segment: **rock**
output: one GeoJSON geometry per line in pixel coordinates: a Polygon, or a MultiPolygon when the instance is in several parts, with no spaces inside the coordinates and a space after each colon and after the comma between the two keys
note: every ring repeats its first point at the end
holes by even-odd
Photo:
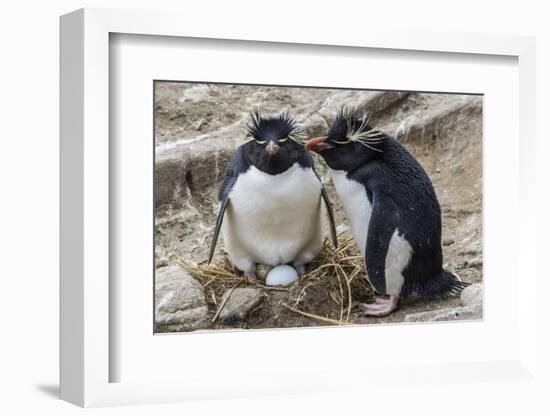
{"type": "Polygon", "coordinates": [[[311,133],[319,133],[324,132],[333,120],[335,115],[342,107],[346,107],[370,114],[372,120],[376,121],[378,114],[395,105],[410,93],[406,92],[386,91],[370,91],[350,90],[348,91],[341,91],[325,99],[316,113],[311,114],[303,123],[305,130],[311,133]]]}
{"type": "Polygon", "coordinates": [[[455,240],[452,238],[445,238],[442,243],[445,246],[449,246],[455,243],[455,240]]]}
{"type": "Polygon", "coordinates": [[[195,103],[204,102],[208,102],[212,100],[210,93],[211,87],[207,84],[197,84],[185,90],[182,96],[179,101],[182,102],[190,102],[195,103]]]}
{"type": "Polygon", "coordinates": [[[450,167],[450,172],[454,175],[460,175],[464,172],[464,168],[462,164],[460,162],[450,167]]]}
{"type": "Polygon", "coordinates": [[[453,96],[442,94],[427,94],[410,93],[405,100],[412,110],[402,114],[396,110],[385,113],[383,122],[381,126],[383,130],[390,133],[398,140],[405,143],[415,142],[420,144],[438,141],[440,143],[447,141],[451,146],[450,152],[454,154],[458,153],[471,141],[477,141],[481,137],[482,127],[481,119],[482,107],[482,99],[478,96],[453,96]],[[458,143],[456,138],[462,138],[458,143]]]}
{"type": "MultiPolygon", "coordinates": [[[[375,91],[366,101],[364,110],[371,115],[371,119],[374,125],[378,125],[377,120],[381,115],[380,113],[384,113],[390,108],[398,105],[410,94],[409,92],[389,91],[375,91]]],[[[405,111],[409,111],[408,107],[405,111]]]]}
{"type": "Polygon", "coordinates": [[[158,247],[156,247],[155,250],[155,267],[158,268],[168,266],[170,259],[168,255],[165,251],[158,247]]]}
{"type": "Polygon", "coordinates": [[[202,119],[202,118],[193,124],[193,128],[198,131],[201,131],[203,127],[205,124],[205,119],[202,119]]]}
{"type": "Polygon", "coordinates": [[[317,113],[310,114],[306,119],[302,121],[304,127],[304,131],[308,137],[311,137],[325,134],[330,125],[332,118],[330,119],[317,113]]]}
{"type": "Polygon", "coordinates": [[[481,240],[480,238],[476,238],[466,245],[462,251],[463,254],[470,255],[476,255],[481,253],[482,249],[481,240]]]}
{"type": "Polygon", "coordinates": [[[482,319],[482,308],[480,303],[479,305],[451,308],[446,308],[430,311],[407,314],[404,319],[405,322],[428,322],[460,320],[467,320],[482,319]]]}
{"type": "Polygon", "coordinates": [[[222,177],[227,164],[235,149],[242,141],[244,129],[240,122],[210,133],[198,135],[173,142],[157,146],[156,151],[155,174],[155,199],[157,207],[177,201],[181,201],[190,197],[195,190],[203,190],[217,184],[222,177]]]}
{"type": "Polygon", "coordinates": [[[406,315],[404,320],[407,322],[428,322],[441,321],[482,319],[482,283],[476,283],[467,287],[462,291],[460,299],[460,306],[446,308],[423,312],[414,313],[406,315]]]}
{"type": "Polygon", "coordinates": [[[258,289],[253,287],[244,287],[242,288],[236,288],[232,291],[229,290],[224,293],[221,302],[224,306],[219,315],[219,319],[222,321],[240,321],[246,318],[251,311],[259,305],[263,300],[262,292],[258,289]]]}
{"type": "Polygon", "coordinates": [[[203,289],[199,282],[192,278],[188,273],[177,266],[173,265],[157,269],[155,281],[155,320],[158,332],[177,332],[188,331],[210,327],[209,311],[206,303],[203,289]]]}
{"type": "Polygon", "coordinates": [[[471,306],[481,305],[483,301],[482,287],[482,283],[476,283],[467,287],[462,291],[460,299],[460,306],[468,306],[473,307],[471,306]]]}
{"type": "Polygon", "coordinates": [[[468,266],[473,268],[477,268],[481,269],[483,265],[483,261],[481,255],[470,260],[468,260],[468,266]]]}
{"type": "Polygon", "coordinates": [[[451,261],[446,268],[450,268],[456,271],[457,270],[461,270],[465,269],[468,265],[468,264],[466,261],[462,260],[454,260],[456,261],[451,261]]]}
{"type": "Polygon", "coordinates": [[[353,90],[349,91],[343,91],[327,99],[324,104],[320,113],[324,115],[332,118],[337,111],[343,106],[351,107],[361,112],[366,112],[374,116],[390,107],[408,95],[408,92],[386,91],[368,91],[353,90]]]}

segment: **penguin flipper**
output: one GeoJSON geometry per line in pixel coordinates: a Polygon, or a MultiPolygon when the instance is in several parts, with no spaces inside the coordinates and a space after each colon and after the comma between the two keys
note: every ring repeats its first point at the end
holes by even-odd
{"type": "Polygon", "coordinates": [[[399,212],[394,202],[380,191],[372,191],[372,211],[368,227],[365,251],[365,262],[369,280],[379,294],[386,294],[386,277],[385,273],[386,259],[390,242],[399,222],[399,212]]]}
{"type": "Polygon", "coordinates": [[[235,152],[229,161],[224,176],[219,188],[218,194],[218,198],[221,203],[216,222],[212,242],[210,248],[208,262],[209,264],[213,257],[225,213],[230,201],[230,194],[232,189],[236,182],[239,175],[247,170],[249,166],[242,156],[243,151],[242,144],[235,152]]]}
{"type": "Polygon", "coordinates": [[[221,228],[223,221],[224,215],[230,200],[229,196],[228,196],[222,200],[216,221],[214,232],[210,248],[208,260],[208,264],[210,264],[212,259],[214,255],[215,249],[221,228]]]}
{"type": "Polygon", "coordinates": [[[338,245],[336,230],[334,215],[332,207],[324,186],[321,184],[321,195],[326,207],[329,221],[330,232],[333,245],[337,249],[338,245]]]}

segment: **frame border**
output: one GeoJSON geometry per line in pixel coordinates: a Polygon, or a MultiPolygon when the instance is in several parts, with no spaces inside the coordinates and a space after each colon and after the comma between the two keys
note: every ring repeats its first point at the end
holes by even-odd
{"type": "MultiPolygon", "coordinates": [[[[176,401],[208,398],[207,394],[193,392],[192,382],[144,383],[135,384],[109,383],[109,189],[109,34],[113,33],[272,42],[438,52],[516,56],[519,63],[519,133],[521,142],[530,144],[518,150],[522,168],[519,180],[521,200],[519,226],[520,241],[536,241],[536,185],[532,179],[536,173],[536,46],[534,37],[486,34],[438,32],[387,27],[381,29],[348,27],[336,35],[328,35],[320,28],[313,28],[306,33],[298,28],[280,31],[275,23],[266,22],[244,35],[236,32],[231,22],[213,25],[203,25],[201,19],[185,19],[179,14],[160,12],[93,9],[79,9],[60,18],[60,315],[60,398],[83,407],[176,401]]],[[[536,252],[520,244],[518,250],[525,284],[518,288],[519,335],[521,340],[517,360],[502,363],[515,374],[533,378],[536,373],[536,283],[537,277],[536,252]]],[[[484,369],[491,363],[481,363],[484,369]]]]}

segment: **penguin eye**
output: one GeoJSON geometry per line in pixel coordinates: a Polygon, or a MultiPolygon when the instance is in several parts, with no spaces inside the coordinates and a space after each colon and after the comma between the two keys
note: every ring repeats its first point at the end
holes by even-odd
{"type": "Polygon", "coordinates": [[[260,144],[265,144],[266,142],[266,140],[263,140],[255,138],[253,135],[248,135],[245,137],[248,139],[248,143],[249,142],[253,140],[257,143],[260,144]]]}

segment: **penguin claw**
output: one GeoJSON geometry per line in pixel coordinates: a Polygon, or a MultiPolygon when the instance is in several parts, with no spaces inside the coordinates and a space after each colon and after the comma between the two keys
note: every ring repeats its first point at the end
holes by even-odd
{"type": "Polygon", "coordinates": [[[249,283],[254,284],[258,283],[258,280],[255,271],[249,271],[244,273],[246,278],[249,283]]]}
{"type": "Polygon", "coordinates": [[[386,309],[388,307],[388,303],[378,303],[374,302],[372,303],[366,304],[362,304],[361,306],[361,310],[364,311],[374,311],[386,309]]]}
{"type": "Polygon", "coordinates": [[[374,301],[374,304],[387,305],[388,302],[388,298],[380,297],[376,297],[374,301]]]}
{"type": "Polygon", "coordinates": [[[304,275],[306,270],[304,265],[300,265],[302,266],[296,266],[295,269],[298,275],[299,276],[300,276],[304,275]]]}
{"type": "Polygon", "coordinates": [[[398,300],[398,296],[391,296],[388,298],[377,297],[373,303],[364,303],[359,305],[360,311],[360,315],[365,316],[381,317],[386,316],[393,312],[397,308],[398,300]]]}

